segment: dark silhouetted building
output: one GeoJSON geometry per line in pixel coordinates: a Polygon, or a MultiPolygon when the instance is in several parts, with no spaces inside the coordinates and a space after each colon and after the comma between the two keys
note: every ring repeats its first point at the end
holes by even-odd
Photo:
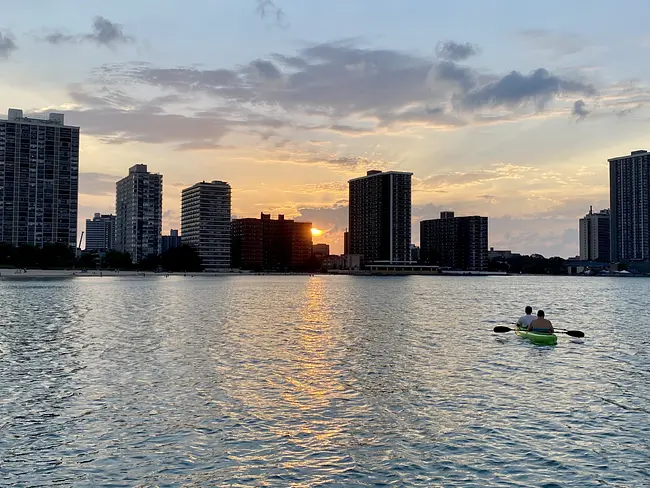
{"type": "Polygon", "coordinates": [[[347,229],[344,233],[344,255],[348,255],[350,252],[349,253],[350,248],[349,237],[349,233],[347,229]]]}
{"type": "Polygon", "coordinates": [[[158,254],[160,249],[160,239],[162,227],[162,196],[163,192],[162,175],[148,172],[146,164],[137,164],[129,168],[129,175],[116,183],[116,222],[115,245],[116,250],[129,253],[133,263],[137,263],[148,257],[158,254]]]}
{"type": "Polygon", "coordinates": [[[644,150],[634,151],[630,155],[609,159],[610,179],[610,255],[611,262],[650,261],[650,153],[644,150]]]}
{"type": "Polygon", "coordinates": [[[410,262],[411,226],[411,179],[412,173],[392,171],[384,172],[373,170],[367,172],[366,176],[349,180],[349,253],[362,255],[365,264],[378,263],[394,264],[410,262]]]}
{"type": "Polygon", "coordinates": [[[610,214],[609,209],[602,210],[595,214],[590,206],[589,213],[579,221],[580,259],[586,261],[610,262],[610,214]]]}
{"type": "Polygon", "coordinates": [[[260,219],[248,218],[236,219],[231,222],[232,248],[232,267],[250,270],[262,270],[285,271],[299,269],[307,264],[312,254],[312,243],[311,222],[297,222],[285,219],[283,215],[279,215],[277,220],[272,220],[270,214],[262,214],[260,219]]]}
{"type": "Polygon", "coordinates": [[[161,254],[166,252],[173,248],[180,247],[182,243],[182,239],[177,230],[170,230],[170,235],[165,235],[161,236],[161,254]]]}
{"type": "Polygon", "coordinates": [[[213,181],[209,183],[205,182],[198,183],[182,191],[181,216],[181,228],[183,243],[196,249],[201,258],[203,267],[207,270],[216,269],[230,268],[231,264],[231,188],[228,183],[220,181],[213,181]]]}
{"type": "Polygon", "coordinates": [[[76,249],[77,229],[79,157],[79,127],[64,125],[64,114],[50,113],[48,119],[25,118],[21,109],[8,109],[8,120],[0,120],[0,241],[16,246],[24,244],[39,246],[46,244],[61,243],[76,249]]]}
{"type": "Polygon", "coordinates": [[[455,217],[453,212],[441,212],[441,219],[424,220],[420,222],[420,237],[421,259],[424,264],[441,266],[459,270],[478,271],[486,271],[488,267],[488,217],[475,216],[455,217]]]}
{"type": "Polygon", "coordinates": [[[315,244],[313,245],[313,249],[312,251],[314,256],[318,258],[324,258],[328,256],[329,256],[330,250],[329,246],[330,245],[321,243],[319,244],[315,244]]]}
{"type": "Polygon", "coordinates": [[[116,215],[95,213],[93,219],[86,219],[85,242],[85,251],[98,251],[102,252],[111,250],[115,248],[115,235],[116,215]]]}

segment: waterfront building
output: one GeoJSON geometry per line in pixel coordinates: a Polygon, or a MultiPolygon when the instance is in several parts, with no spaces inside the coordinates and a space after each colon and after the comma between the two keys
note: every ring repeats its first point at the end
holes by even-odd
{"type": "Polygon", "coordinates": [[[312,251],[314,256],[318,258],[324,258],[330,255],[330,248],[328,244],[319,243],[321,244],[319,244],[314,244],[313,247],[312,251]]]}
{"type": "Polygon", "coordinates": [[[586,261],[610,262],[610,212],[608,208],[596,213],[595,214],[590,206],[589,214],[579,220],[579,259],[586,261]]]}
{"type": "Polygon", "coordinates": [[[170,249],[179,247],[182,243],[182,239],[180,235],[178,230],[171,229],[169,235],[165,235],[161,236],[161,248],[160,253],[162,254],[170,250],[170,249]]]}
{"type": "Polygon", "coordinates": [[[29,118],[23,116],[22,110],[9,109],[7,120],[0,120],[0,241],[17,246],[24,244],[39,246],[50,243],[62,243],[73,248],[77,248],[78,178],[79,170],[79,127],[64,125],[64,113],[50,113],[48,119],[29,118]]]}
{"type": "Polygon", "coordinates": [[[488,217],[472,216],[455,217],[453,211],[441,212],[441,219],[424,220],[420,222],[421,257],[424,264],[445,267],[458,270],[477,271],[487,271],[488,265],[488,217]]]}
{"type": "Polygon", "coordinates": [[[150,256],[159,254],[160,248],[160,238],[162,226],[162,174],[147,172],[147,164],[137,164],[129,168],[129,175],[116,183],[116,217],[115,246],[116,250],[129,253],[133,263],[137,263],[150,256]]]}
{"type": "Polygon", "coordinates": [[[228,183],[216,180],[211,182],[200,182],[182,191],[181,222],[181,230],[183,243],[195,248],[200,256],[205,270],[231,268],[231,188],[228,183]]]}
{"type": "Polygon", "coordinates": [[[610,259],[612,263],[637,261],[650,261],[650,154],[645,150],[632,151],[629,156],[625,156],[609,159],[610,179],[610,259]]]}
{"type": "Polygon", "coordinates": [[[406,172],[370,170],[365,176],[349,180],[349,248],[346,254],[361,254],[365,263],[379,263],[394,264],[410,262],[411,226],[411,179],[412,173],[406,172]]]}
{"type": "Polygon", "coordinates": [[[95,213],[93,219],[86,219],[85,242],[85,251],[96,251],[103,252],[115,249],[115,238],[116,216],[111,214],[105,214],[95,213]]]}
{"type": "Polygon", "coordinates": [[[504,261],[506,261],[510,259],[514,256],[519,254],[513,254],[511,250],[495,250],[494,247],[490,247],[488,253],[488,260],[491,261],[494,259],[498,259],[504,261]]]}
{"type": "Polygon", "coordinates": [[[232,224],[232,267],[250,270],[261,270],[284,271],[299,269],[307,264],[312,254],[313,245],[312,243],[311,222],[298,222],[284,218],[284,215],[278,215],[278,220],[272,220],[270,214],[261,213],[261,219],[249,218],[233,219],[232,224]]]}

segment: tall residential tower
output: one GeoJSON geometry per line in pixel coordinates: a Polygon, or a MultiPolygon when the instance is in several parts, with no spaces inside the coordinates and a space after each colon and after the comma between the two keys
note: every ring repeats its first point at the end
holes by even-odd
{"type": "Polygon", "coordinates": [[[64,125],[64,114],[50,113],[48,119],[25,118],[21,110],[9,109],[8,120],[0,120],[0,241],[16,245],[26,244],[38,246],[49,243],[62,243],[76,249],[77,229],[79,154],[79,127],[64,125]]]}
{"type": "Polygon", "coordinates": [[[610,214],[611,262],[650,261],[650,155],[646,150],[633,151],[630,155],[609,159],[610,175],[610,214]]]}
{"type": "Polygon", "coordinates": [[[198,183],[182,191],[181,216],[181,231],[183,244],[194,247],[200,255],[203,267],[207,270],[229,268],[231,256],[231,188],[228,183],[221,181],[214,181],[210,183],[204,182],[198,183]]]}
{"type": "Polygon", "coordinates": [[[116,183],[116,221],[115,244],[116,250],[130,253],[133,264],[137,263],[148,257],[159,253],[162,224],[162,175],[148,172],[146,164],[137,164],[129,168],[129,175],[116,183]]]}
{"type": "Polygon", "coordinates": [[[411,226],[411,179],[412,173],[392,171],[384,172],[373,170],[367,172],[366,176],[349,180],[349,253],[362,255],[365,263],[382,263],[393,264],[410,262],[411,226]]]}

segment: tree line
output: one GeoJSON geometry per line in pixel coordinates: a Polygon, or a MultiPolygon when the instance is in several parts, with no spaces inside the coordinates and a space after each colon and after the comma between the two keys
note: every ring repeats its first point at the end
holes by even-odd
{"type": "Polygon", "coordinates": [[[14,246],[6,243],[0,243],[0,267],[9,268],[44,269],[108,269],[179,272],[199,272],[203,270],[200,257],[195,249],[186,245],[170,249],[163,254],[150,256],[138,263],[134,264],[129,253],[112,250],[104,253],[88,252],[83,251],[77,255],[74,249],[62,243],[46,244],[41,247],[29,245],[14,246]]]}

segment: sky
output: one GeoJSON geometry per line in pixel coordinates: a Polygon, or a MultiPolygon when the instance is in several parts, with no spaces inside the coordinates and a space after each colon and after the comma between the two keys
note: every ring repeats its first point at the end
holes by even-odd
{"type": "Polygon", "coordinates": [[[166,1],[24,0],[4,9],[0,18],[0,114],[17,107],[33,117],[63,111],[67,124],[81,126],[79,219],[81,232],[94,212],[114,213],[116,183],[136,163],[163,174],[163,232],[180,227],[180,191],[198,181],[225,180],[233,187],[232,214],[237,217],[258,217],[261,212],[309,221],[325,233],[316,240],[330,244],[332,253],[341,253],[347,220],[348,181],[370,169],[412,171],[413,242],[419,244],[419,220],[438,217],[441,210],[489,217],[489,245],[493,248],[564,257],[578,255],[578,219],[589,211],[609,207],[607,159],[650,147],[650,80],[648,19],[650,4],[647,0],[547,2],[395,0],[220,0],[166,1]]]}

